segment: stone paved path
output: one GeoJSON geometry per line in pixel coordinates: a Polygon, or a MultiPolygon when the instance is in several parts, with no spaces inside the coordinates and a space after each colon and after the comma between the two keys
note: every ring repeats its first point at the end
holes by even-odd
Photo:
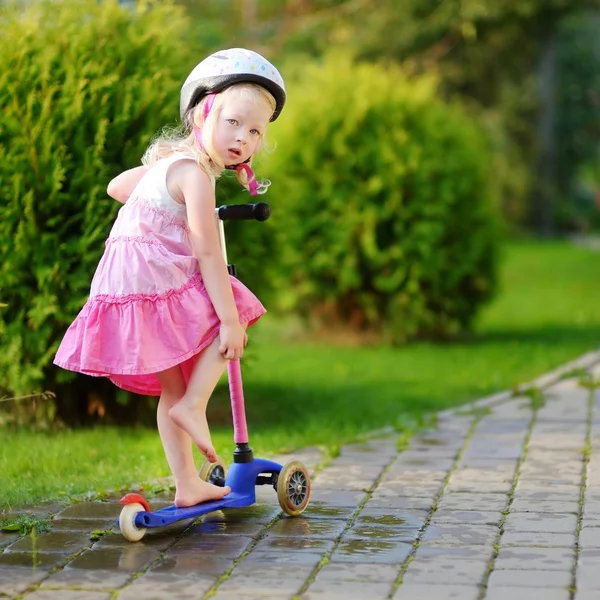
{"type": "MultiPolygon", "coordinates": [[[[121,507],[116,501],[44,508],[49,513],[55,512],[52,530],[34,540],[0,533],[0,597],[54,600],[276,599],[511,600],[595,600],[600,598],[600,392],[581,387],[578,376],[565,379],[542,378],[543,393],[510,397],[508,393],[439,417],[438,427],[414,437],[407,449],[399,451],[394,436],[344,447],[340,456],[325,463],[317,451],[293,453],[314,472],[312,503],[301,518],[282,517],[274,491],[262,487],[258,504],[247,509],[214,513],[195,523],[186,522],[165,530],[149,531],[139,544],[125,542],[113,525],[121,507]],[[104,530],[99,540],[91,541],[91,530],[104,530]]],[[[587,355],[583,360],[591,377],[600,378],[600,355],[587,355]]],[[[156,507],[168,503],[159,497],[150,501],[156,507]]]]}

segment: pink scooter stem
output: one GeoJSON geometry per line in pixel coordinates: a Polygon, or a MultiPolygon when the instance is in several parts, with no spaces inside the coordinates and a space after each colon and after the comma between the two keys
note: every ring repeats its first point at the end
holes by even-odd
{"type": "Polygon", "coordinates": [[[228,364],[228,377],[233,419],[234,435],[234,442],[237,444],[248,444],[248,433],[247,426],[244,403],[244,398],[241,371],[240,360],[231,360],[228,364]]]}
{"type": "MultiPolygon", "coordinates": [[[[227,367],[234,429],[234,441],[236,444],[248,444],[248,439],[247,423],[246,421],[242,380],[240,362],[239,360],[230,360],[227,367]]],[[[224,260],[227,265],[227,256],[226,245],[224,232],[223,221],[218,217],[218,209],[215,214],[219,235],[221,249],[224,260]]]]}

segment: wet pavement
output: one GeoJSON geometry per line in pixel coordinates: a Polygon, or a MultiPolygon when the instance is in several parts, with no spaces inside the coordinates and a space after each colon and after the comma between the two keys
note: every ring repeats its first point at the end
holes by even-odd
{"type": "MultiPolygon", "coordinates": [[[[311,503],[301,517],[283,516],[273,489],[268,486],[258,488],[258,503],[248,508],[211,513],[200,519],[148,531],[140,543],[125,542],[114,522],[122,507],[114,497],[107,501],[45,506],[32,509],[36,516],[53,515],[51,531],[35,536],[20,537],[15,533],[0,533],[0,598],[51,600],[291,599],[362,600],[590,600],[600,598],[600,391],[582,383],[600,379],[600,354],[588,354],[575,364],[535,381],[542,393],[502,394],[439,415],[436,427],[417,434],[405,449],[393,435],[343,447],[339,456],[328,459],[312,448],[277,460],[300,459],[312,473],[311,503]]],[[[160,495],[150,498],[152,509],[168,505],[170,498],[160,495]]]]}

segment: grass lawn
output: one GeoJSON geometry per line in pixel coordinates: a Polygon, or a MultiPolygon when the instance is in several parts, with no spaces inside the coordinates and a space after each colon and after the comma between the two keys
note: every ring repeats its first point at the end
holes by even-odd
{"type": "MultiPolygon", "coordinates": [[[[409,418],[460,404],[529,380],[600,345],[600,254],[562,242],[522,242],[508,244],[502,264],[502,289],[496,300],[482,312],[475,336],[453,344],[416,343],[403,348],[365,347],[311,342],[266,318],[251,334],[252,359],[244,374],[251,444],[257,456],[315,444],[335,447],[365,432],[389,425],[401,426],[409,418]]],[[[118,430],[110,428],[52,433],[0,430],[0,510],[62,495],[116,487],[169,474],[155,430],[118,430]]],[[[211,403],[210,416],[215,446],[228,461],[233,446],[227,396],[221,392],[211,403]]]]}

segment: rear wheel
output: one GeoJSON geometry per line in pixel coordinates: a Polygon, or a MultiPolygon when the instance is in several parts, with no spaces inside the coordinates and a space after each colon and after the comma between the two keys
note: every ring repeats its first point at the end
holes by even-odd
{"type": "Polygon", "coordinates": [[[310,477],[306,468],[300,461],[292,461],[283,466],[278,476],[276,488],[279,503],[283,511],[290,516],[296,516],[302,513],[308,505],[310,494],[310,477]]]}

